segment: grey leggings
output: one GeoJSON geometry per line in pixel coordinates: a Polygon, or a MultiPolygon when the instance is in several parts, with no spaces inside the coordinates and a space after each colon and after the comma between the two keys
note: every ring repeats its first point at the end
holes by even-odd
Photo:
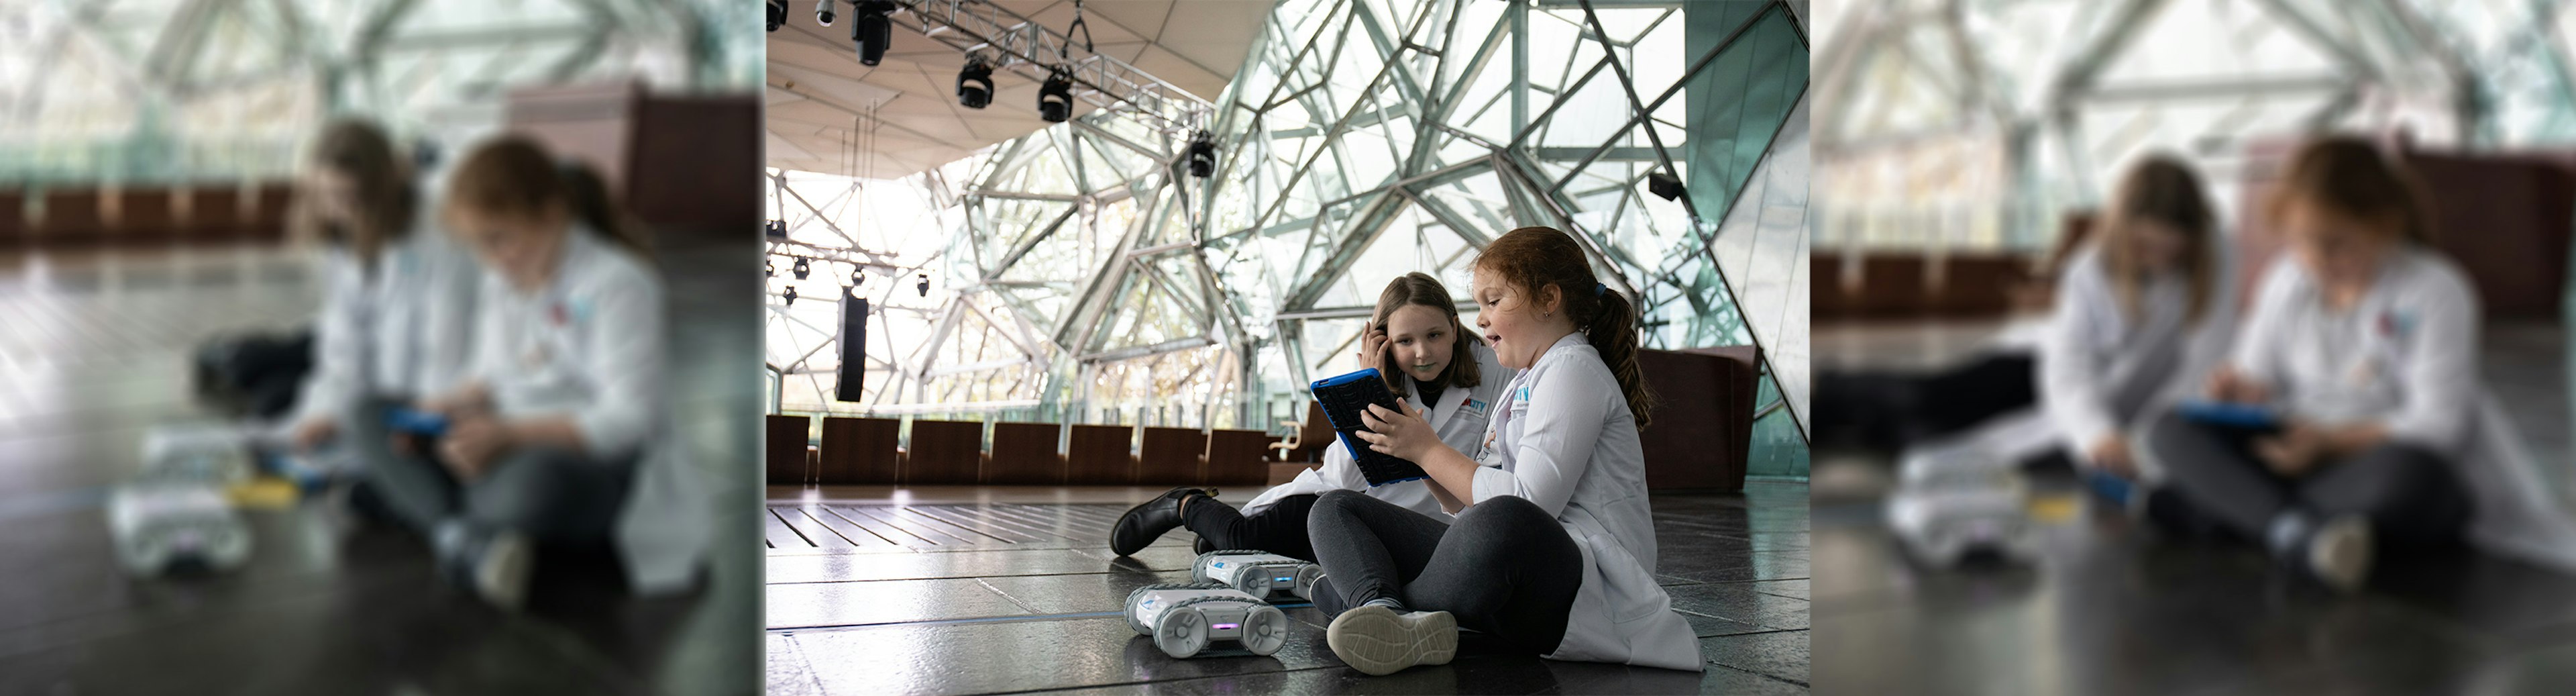
{"type": "Polygon", "coordinates": [[[1518,497],[1500,497],[1469,506],[1450,525],[1356,491],[1338,490],[1320,495],[1308,516],[1309,533],[1325,577],[1316,593],[1316,606],[1331,616],[1376,598],[1391,598],[1412,610],[1450,612],[1461,627],[1496,635],[1519,649],[1535,654],[1552,653],[1561,641],[1582,576],[1582,554],[1560,523],[1533,503],[1518,497]]]}
{"type": "Polygon", "coordinates": [[[600,462],[578,452],[546,448],[521,448],[505,453],[477,480],[462,483],[432,456],[394,452],[383,413],[391,404],[382,401],[360,408],[344,435],[355,452],[365,480],[399,521],[427,535],[449,521],[460,521],[477,533],[516,531],[542,543],[587,544],[608,541],[630,483],[633,461],[600,462]]]}
{"type": "Polygon", "coordinates": [[[2469,518],[2472,503],[2448,460],[2416,446],[2390,442],[2337,461],[2326,462],[2301,477],[2289,478],[2274,473],[2251,453],[2251,432],[2193,422],[2169,412],[2150,424],[2147,441],[2153,456],[2166,467],[2170,485],[2196,513],[2249,540],[2262,540],[2271,521],[2282,512],[2295,510],[2322,518],[2356,513],[2370,520],[2375,538],[2404,545],[2436,544],[2456,540],[2469,518]]]}

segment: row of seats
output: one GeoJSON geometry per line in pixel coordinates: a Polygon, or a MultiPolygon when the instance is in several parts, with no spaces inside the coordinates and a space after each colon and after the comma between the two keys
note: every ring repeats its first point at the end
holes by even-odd
{"type": "Polygon", "coordinates": [[[1140,485],[1263,485],[1271,474],[1265,451],[1273,439],[1262,431],[1038,423],[912,420],[908,447],[899,447],[900,419],[823,417],[819,443],[810,445],[813,420],[809,415],[768,415],[766,477],[770,485],[1140,485]],[[983,450],[989,426],[991,450],[983,450]]]}
{"type": "MultiPolygon", "coordinates": [[[[1340,445],[1320,409],[1310,401],[1304,420],[1280,422],[1293,434],[1283,440],[1260,431],[1039,423],[912,420],[908,449],[897,446],[903,422],[896,419],[823,417],[819,445],[811,444],[814,421],[806,415],[770,415],[767,428],[767,481],[772,485],[1179,485],[1263,485],[1278,482],[1319,460],[1326,448],[1340,445]],[[1278,450],[1278,478],[1274,479],[1269,450],[1278,450]]],[[[1658,490],[1737,491],[1747,475],[1751,429],[1758,407],[1760,351],[1751,345],[1676,350],[1640,350],[1638,366],[1662,404],[1641,439],[1648,487],[1658,490]]]]}
{"type": "MultiPolygon", "coordinates": [[[[2399,147],[2394,152],[2424,186],[2435,245],[2459,264],[2476,288],[2485,314],[2491,319],[2552,321],[2559,317],[2566,284],[2572,218],[2576,218],[2576,152],[2547,150],[2491,152],[2433,152],[2399,147]]],[[[2015,251],[1830,250],[1813,253],[1810,266],[1816,278],[1810,316],[1820,322],[1843,320],[1996,318],[2015,312],[2046,312],[2052,274],[2094,224],[2096,211],[2077,210],[2066,213],[2055,251],[2042,258],[2015,251]]],[[[2263,215],[2265,203],[2301,140],[2287,137],[2249,141],[2239,159],[2236,213],[2226,238],[2235,258],[2240,302],[2250,302],[2260,274],[2287,243],[2263,215]]]]}
{"type": "Polygon", "coordinates": [[[131,243],[165,243],[207,241],[272,240],[282,238],[292,191],[285,183],[232,184],[168,187],[94,188],[56,188],[35,193],[22,189],[0,190],[0,246],[61,246],[131,243]]]}

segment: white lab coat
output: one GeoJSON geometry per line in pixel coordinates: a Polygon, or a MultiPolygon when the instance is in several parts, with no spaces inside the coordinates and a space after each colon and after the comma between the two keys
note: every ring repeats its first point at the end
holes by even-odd
{"type": "MultiPolygon", "coordinates": [[[[1474,459],[1482,452],[1490,413],[1513,376],[1513,371],[1500,365],[1491,349],[1479,342],[1472,344],[1470,359],[1477,361],[1481,382],[1466,390],[1453,386],[1443,390],[1439,404],[1425,407],[1419,394],[1407,394],[1405,404],[1426,412],[1426,421],[1445,444],[1474,459]]],[[[1322,467],[1302,472],[1293,480],[1264,492],[1243,507],[1247,514],[1277,503],[1281,499],[1296,495],[1318,495],[1333,490],[1359,490],[1370,496],[1444,521],[1450,518],[1428,486],[1428,481],[1415,480],[1370,487],[1347,448],[1338,443],[1325,449],[1322,467]]]]}
{"type": "Polygon", "coordinates": [[[636,467],[615,535],[633,587],[647,595],[681,588],[692,578],[707,541],[710,500],[668,432],[666,303],[657,273],[645,261],[586,227],[575,226],[567,240],[552,284],[533,293],[520,293],[498,274],[486,272],[481,284],[481,318],[471,376],[485,382],[502,417],[569,416],[581,433],[590,458],[604,462],[632,461],[636,467]]]}
{"type": "Polygon", "coordinates": [[[1703,668],[1694,629],[1670,606],[1670,598],[1656,582],[1657,543],[1647,495],[1641,444],[1634,417],[1612,373],[1582,333],[1560,339],[1507,386],[1504,409],[1492,421],[1493,439],[1471,483],[1474,503],[1508,495],[1524,498],[1555,515],[1582,553],[1583,574],[1563,638],[1549,659],[1611,663],[1696,671],[1703,668]]]}
{"type": "MultiPolygon", "coordinates": [[[[2211,371],[2224,360],[2235,325],[2232,263],[2222,249],[2215,264],[2212,293],[2198,322],[2189,321],[2190,287],[2185,278],[2169,276],[2152,280],[2140,291],[2140,316],[2132,317],[2124,310],[2098,245],[2089,245],[2072,259],[2058,284],[2050,321],[2041,341],[2037,365],[2039,402],[2058,441],[2079,461],[2090,464],[2088,450],[2103,435],[2114,432],[2134,433],[2144,421],[2180,400],[2196,395],[2211,371]]],[[[2160,472],[2145,471],[2152,479],[2160,472]]]]}
{"type": "Polygon", "coordinates": [[[2231,363],[2240,373],[2272,388],[2275,401],[2293,416],[2321,423],[2381,422],[2395,440],[2423,447],[2451,460],[2472,498],[2473,511],[2467,537],[2484,550],[2576,574],[2576,523],[2557,508],[2498,402],[2483,393],[2477,368],[2479,311],[2473,289],[2455,264],[2433,252],[2408,245],[2385,261],[2372,288],[2351,310],[2335,313],[2324,308],[2317,284],[2302,266],[2285,256],[2269,268],[2231,363]]]}
{"type": "Polygon", "coordinates": [[[315,325],[314,368],[302,386],[291,424],[317,418],[341,419],[354,411],[363,400],[373,397],[414,398],[442,393],[452,388],[467,365],[480,270],[473,260],[423,213],[406,236],[381,248],[372,273],[349,248],[329,248],[321,260],[324,297],[315,325]]]}

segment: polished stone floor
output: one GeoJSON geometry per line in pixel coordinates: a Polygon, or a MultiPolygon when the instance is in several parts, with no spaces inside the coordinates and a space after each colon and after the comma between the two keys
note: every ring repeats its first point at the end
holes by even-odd
{"type": "MultiPolygon", "coordinates": [[[[250,329],[279,329],[303,322],[316,304],[314,280],[297,258],[266,247],[0,256],[0,530],[0,693],[626,693],[631,692],[746,693],[757,689],[757,549],[727,546],[698,590],[672,598],[636,599],[625,593],[608,557],[559,554],[542,557],[530,612],[507,616],[449,590],[433,576],[425,547],[410,534],[379,527],[340,537],[317,504],[270,500],[246,511],[256,542],[249,564],[235,572],[132,580],[114,566],[101,505],[106,489],[138,470],[143,433],[156,425],[219,419],[192,398],[187,356],[208,337],[250,329]]],[[[671,252],[674,268],[730,268],[739,273],[671,276],[675,323],[710,330],[674,332],[680,418],[738,427],[684,429],[682,440],[709,472],[752,472],[752,417],[758,408],[757,382],[742,378],[760,351],[749,275],[755,253],[748,246],[735,253],[671,252]]],[[[714,491],[739,491],[740,504],[714,522],[732,539],[758,533],[750,475],[713,477],[714,491]]]]}
{"type": "MultiPolygon", "coordinates": [[[[1699,635],[1707,668],[1704,674],[1502,656],[1470,635],[1464,655],[1450,664],[1371,678],[1343,665],[1321,641],[1326,618],[1306,603],[1287,606],[1296,633],[1276,655],[1173,659],[1127,628],[1118,615],[1127,592],[1144,584],[1188,581],[1192,535],[1178,530],[1132,558],[1114,558],[1106,549],[1107,529],[1128,506],[1162,492],[1140,488],[964,487],[908,490],[852,487],[814,491],[772,487],[767,539],[768,686],[770,694],[989,693],[1045,691],[1112,693],[1805,693],[1808,676],[1808,547],[1806,489],[1802,484],[1753,481],[1742,495],[1655,495],[1661,579],[1699,635]]],[[[1239,504],[1259,491],[1241,488],[1220,497],[1239,504]]]]}
{"type": "MultiPolygon", "coordinates": [[[[2385,559],[2364,593],[2345,598],[2274,573],[2261,553],[2239,543],[2166,541],[2137,528],[2120,514],[2094,506],[2062,472],[2035,476],[2042,548],[2032,564],[1980,563],[1949,570],[1928,567],[1907,559],[1879,516],[1879,496],[1893,455],[1883,452],[1819,449],[1814,520],[1816,689],[1832,693],[2027,694],[2290,694],[2576,693],[2576,579],[2515,562],[2470,553],[2385,559]]],[[[2565,491],[2568,431],[2563,333],[2555,326],[2492,327],[2484,333],[2483,366],[2488,390],[2506,403],[2527,443],[2549,467],[2554,490],[2565,491]]],[[[1992,327],[1896,327],[1817,327],[1835,366],[1937,366],[1967,353],[1992,327]]]]}

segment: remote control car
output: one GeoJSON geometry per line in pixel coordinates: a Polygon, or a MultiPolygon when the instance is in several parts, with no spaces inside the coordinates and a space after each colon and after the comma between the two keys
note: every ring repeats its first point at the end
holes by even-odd
{"type": "Polygon", "coordinates": [[[1203,653],[1214,643],[1230,642],[1255,655],[1271,655],[1285,644],[1290,622],[1282,611],[1243,592],[1221,584],[1207,583],[1149,585],[1131,592],[1126,602],[1126,618],[1132,630],[1152,638],[1156,646],[1174,658],[1187,658],[1203,653]]]}
{"type": "Polygon", "coordinates": [[[1312,599],[1312,588],[1322,571],[1316,564],[1286,556],[1251,550],[1218,550],[1201,554],[1193,566],[1193,577],[1198,582],[1219,584],[1231,587],[1261,600],[1270,600],[1281,593],[1301,599],[1312,599]]]}
{"type": "Polygon", "coordinates": [[[1951,566],[1974,551],[1991,551],[2007,559],[2022,560],[2032,555],[2027,485],[2013,464],[1973,448],[1948,448],[1909,453],[1901,463],[1900,485],[1886,502],[1885,515],[1893,531],[1920,560],[1936,566],[1951,566]]]}
{"type": "Polygon", "coordinates": [[[182,562],[195,562],[215,570],[229,570],[245,563],[251,550],[252,534],[225,495],[224,486],[244,474],[245,436],[238,430],[220,427],[158,428],[146,436],[144,469],[136,480],[112,489],[106,503],[109,525],[122,565],[137,576],[154,576],[182,562]]]}

